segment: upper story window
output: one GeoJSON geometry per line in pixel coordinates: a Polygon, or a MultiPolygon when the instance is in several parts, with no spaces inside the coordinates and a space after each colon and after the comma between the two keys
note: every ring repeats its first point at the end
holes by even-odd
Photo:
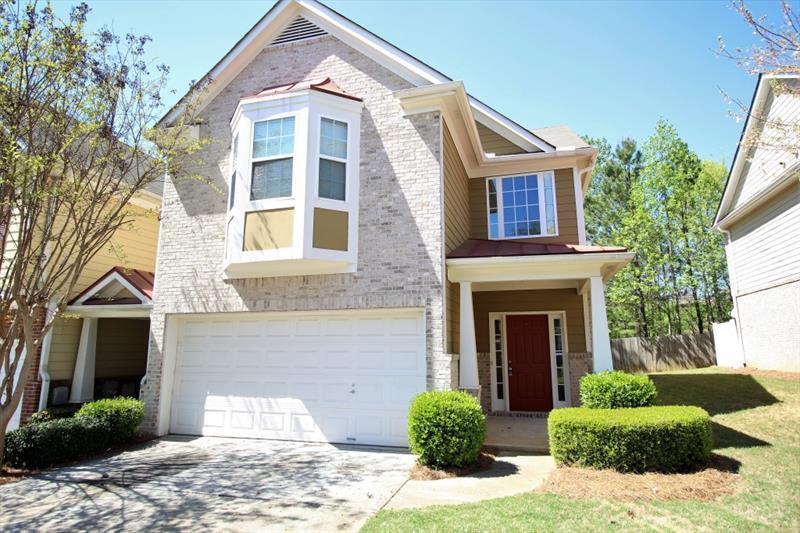
{"type": "Polygon", "coordinates": [[[554,175],[552,171],[526,175],[487,179],[488,233],[491,239],[528,238],[533,237],[554,236],[558,234],[555,198],[554,175]]]}
{"type": "Polygon", "coordinates": [[[294,138],[295,126],[294,116],[258,122],[254,123],[252,157],[251,200],[257,200],[288,197],[292,196],[294,138]]]}
{"type": "Polygon", "coordinates": [[[320,128],[320,147],[318,192],[321,198],[325,198],[344,201],[346,196],[347,139],[348,131],[347,123],[327,118],[322,118],[320,128]]]}

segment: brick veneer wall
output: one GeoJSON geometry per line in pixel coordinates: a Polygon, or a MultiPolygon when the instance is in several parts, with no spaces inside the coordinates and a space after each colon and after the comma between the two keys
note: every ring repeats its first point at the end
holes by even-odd
{"type": "Polygon", "coordinates": [[[571,401],[573,407],[580,406],[579,385],[580,378],[593,371],[593,362],[591,353],[569,353],[567,357],[569,366],[570,390],[571,401]]]}
{"type": "MultiPolygon", "coordinates": [[[[39,373],[39,369],[41,354],[41,342],[39,348],[32,354],[28,354],[28,357],[32,357],[32,362],[22,396],[20,403],[20,425],[24,424],[30,421],[32,415],[38,411],[41,390],[42,384],[39,373]]],[[[34,335],[38,338],[45,324],[47,313],[46,308],[39,308],[36,313],[33,323],[33,329],[34,335]]]]}
{"type": "Polygon", "coordinates": [[[441,167],[441,117],[435,112],[406,118],[393,92],[412,85],[370,59],[331,36],[326,37],[264,49],[203,111],[201,136],[215,141],[202,152],[204,163],[197,171],[215,186],[210,186],[194,180],[168,180],[165,185],[147,375],[141,396],[148,406],[144,430],[156,431],[161,388],[166,317],[171,314],[223,312],[324,310],[416,307],[425,309],[428,388],[451,388],[453,377],[450,355],[444,352],[442,283],[444,278],[441,167]],[[256,92],[265,87],[322,77],[331,77],[343,90],[363,98],[365,106],[361,119],[358,272],[347,274],[224,280],[222,274],[228,171],[231,138],[230,120],[240,97],[256,92]]]}

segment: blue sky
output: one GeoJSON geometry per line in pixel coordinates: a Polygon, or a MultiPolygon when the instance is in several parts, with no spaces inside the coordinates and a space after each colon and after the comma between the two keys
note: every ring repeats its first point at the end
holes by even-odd
{"type": "MultiPolygon", "coordinates": [[[[581,134],[606,137],[613,143],[627,135],[642,140],[652,132],[659,117],[672,121],[689,144],[702,157],[730,162],[742,126],[730,117],[720,89],[743,101],[749,101],[756,80],[736,68],[732,61],[716,56],[717,36],[722,34],[731,45],[750,45],[754,37],[726,2],[619,2],[585,1],[558,2],[354,1],[327,1],[329,6],[454,79],[464,80],[468,92],[528,128],[566,123],[581,134]]],[[[157,1],[91,0],[90,26],[111,25],[116,32],[148,33],[153,39],[151,54],[171,67],[171,86],[179,93],[184,93],[189,81],[203,76],[274,3],[270,1],[157,1]]],[[[751,2],[755,11],[779,20],[776,3],[751,2]]],[[[57,9],[64,13],[73,2],[56,1],[57,9]]]]}

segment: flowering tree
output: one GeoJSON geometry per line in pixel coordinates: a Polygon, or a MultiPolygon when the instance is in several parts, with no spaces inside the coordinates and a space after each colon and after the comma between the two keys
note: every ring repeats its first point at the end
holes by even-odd
{"type": "MultiPolygon", "coordinates": [[[[0,280],[0,432],[2,436],[21,399],[37,350],[56,317],[62,312],[83,268],[106,245],[116,230],[132,222],[129,199],[163,177],[166,171],[174,173],[201,144],[186,134],[193,114],[188,111],[171,129],[153,128],[163,108],[161,95],[166,83],[167,67],[147,63],[146,48],[150,37],[129,34],[121,37],[108,30],[91,33],[84,28],[90,10],[85,3],[74,7],[66,19],[58,19],[51,6],[5,0],[0,6],[0,204],[4,233],[0,280]]],[[[4,439],[0,437],[0,466],[3,458],[4,439]]]]}

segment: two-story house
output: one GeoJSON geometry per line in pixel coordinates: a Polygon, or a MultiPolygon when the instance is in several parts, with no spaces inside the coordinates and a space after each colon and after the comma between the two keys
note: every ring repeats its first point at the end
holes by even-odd
{"type": "MultiPolygon", "coordinates": [[[[211,142],[203,153],[202,174],[216,186],[168,177],[164,193],[147,373],[141,394],[147,405],[146,429],[159,433],[255,437],[405,446],[407,409],[413,396],[427,389],[461,388],[478,395],[487,413],[542,412],[576,403],[576,381],[584,373],[612,368],[603,285],[632,258],[624,249],[587,245],[582,204],[597,152],[566,126],[529,130],[467,94],[465,87],[321,4],[311,0],[280,0],[206,75],[197,134],[211,142]]],[[[167,127],[183,109],[179,103],[161,122],[167,127]]]]}
{"type": "Polygon", "coordinates": [[[723,339],[717,339],[718,357],[735,365],[766,369],[800,372],[800,156],[798,152],[800,145],[800,78],[796,75],[761,75],[759,79],[726,184],[715,221],[715,228],[726,234],[726,251],[734,309],[733,343],[724,343],[723,339]],[[720,353],[721,346],[727,346],[730,352],[738,352],[734,358],[731,353],[720,353]]]}

